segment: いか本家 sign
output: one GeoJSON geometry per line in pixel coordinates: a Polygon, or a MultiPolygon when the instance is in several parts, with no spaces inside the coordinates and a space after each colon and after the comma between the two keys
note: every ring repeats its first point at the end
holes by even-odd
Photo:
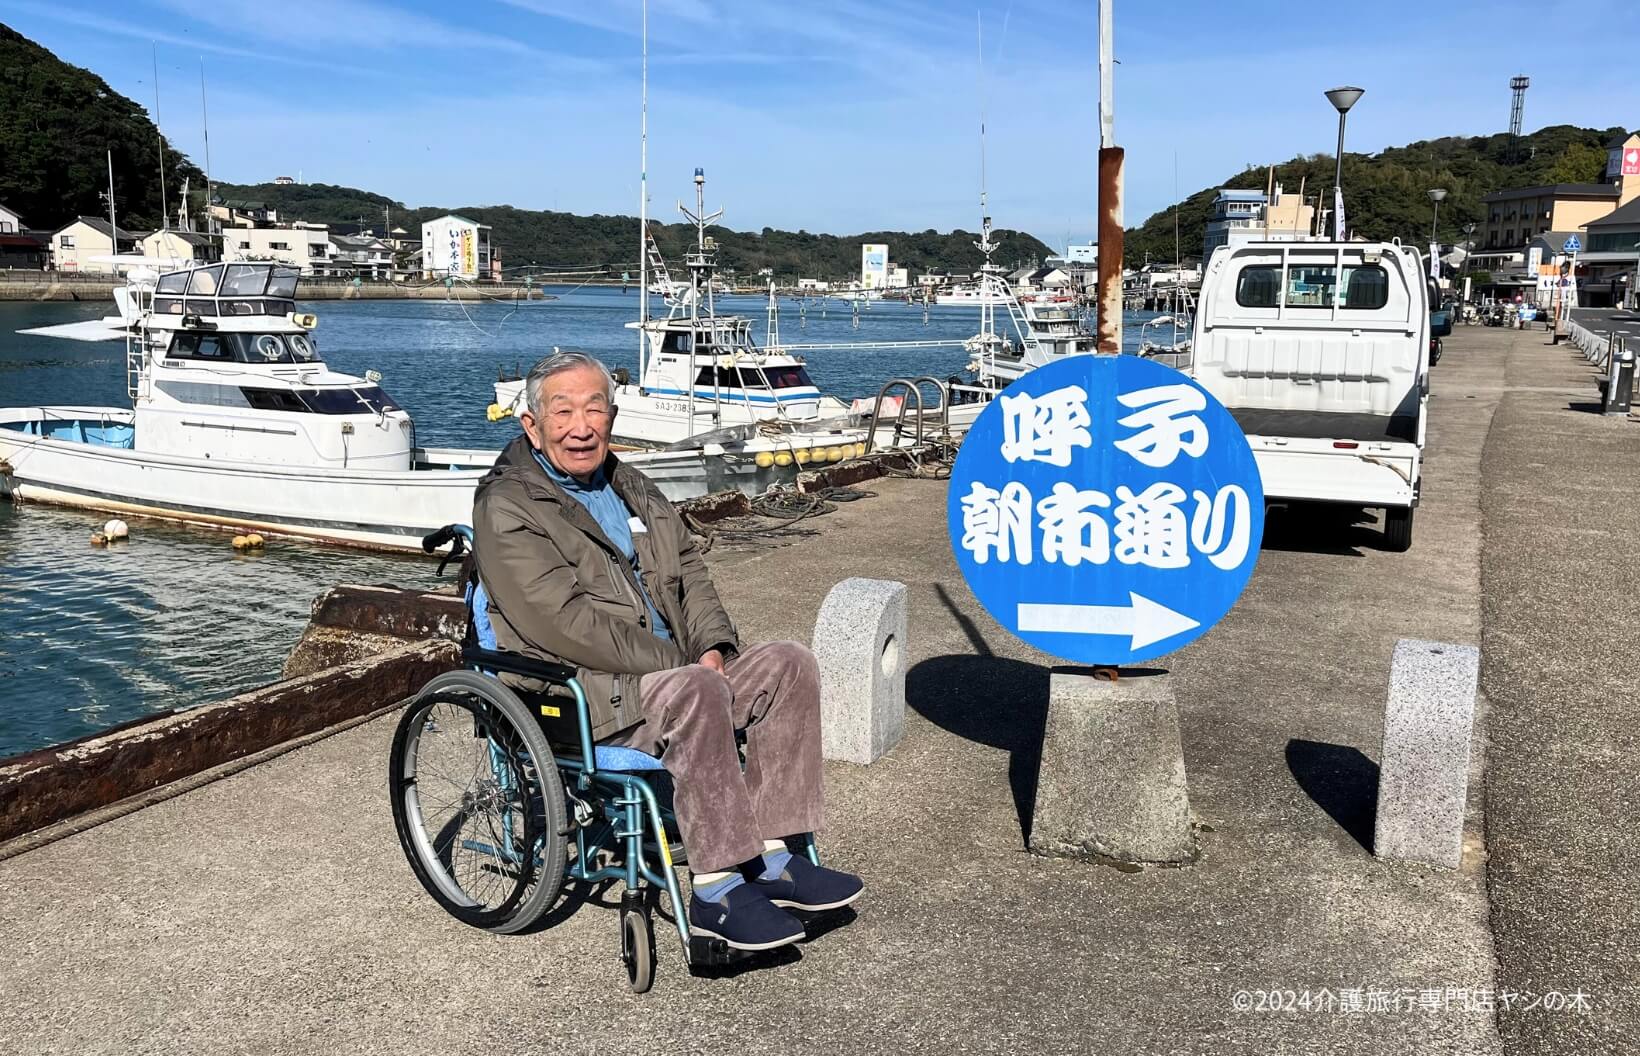
{"type": "Polygon", "coordinates": [[[1193,380],[1152,360],[1127,356],[1077,356],[1030,371],[993,400],[966,435],[950,479],[947,523],[956,560],[975,597],[1003,626],[1029,644],[1075,663],[1117,666],[1142,662],[1176,650],[1204,633],[1230,610],[1253,572],[1262,538],[1264,506],[1260,475],[1247,441],[1231,415],[1193,380]]]}

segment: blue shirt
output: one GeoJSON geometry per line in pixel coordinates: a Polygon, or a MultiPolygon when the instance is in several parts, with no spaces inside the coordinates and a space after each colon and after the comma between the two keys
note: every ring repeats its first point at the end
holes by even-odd
{"type": "Polygon", "coordinates": [[[650,599],[644,587],[632,530],[632,514],[624,501],[610,484],[601,466],[589,482],[584,483],[572,476],[559,471],[538,450],[533,455],[548,476],[591,514],[609,540],[620,550],[637,574],[635,578],[649,617],[650,627],[658,637],[668,640],[673,639],[669,626],[650,599]]]}

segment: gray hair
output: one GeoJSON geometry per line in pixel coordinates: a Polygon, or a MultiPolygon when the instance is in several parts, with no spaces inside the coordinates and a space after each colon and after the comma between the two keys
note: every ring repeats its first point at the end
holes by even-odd
{"type": "Polygon", "coordinates": [[[603,376],[611,406],[615,400],[615,383],[610,371],[601,361],[585,353],[576,351],[561,351],[555,347],[553,353],[541,359],[529,371],[525,380],[525,390],[527,406],[531,414],[538,419],[543,418],[542,389],[545,381],[553,375],[576,369],[591,367],[597,369],[603,376]]]}

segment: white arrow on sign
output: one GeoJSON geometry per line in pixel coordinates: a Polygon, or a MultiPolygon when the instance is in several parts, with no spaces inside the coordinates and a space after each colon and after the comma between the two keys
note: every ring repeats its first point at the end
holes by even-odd
{"type": "Polygon", "coordinates": [[[1199,622],[1130,591],[1130,605],[1124,606],[1020,603],[1017,607],[1018,631],[1131,636],[1130,648],[1136,650],[1200,626],[1199,622]]]}

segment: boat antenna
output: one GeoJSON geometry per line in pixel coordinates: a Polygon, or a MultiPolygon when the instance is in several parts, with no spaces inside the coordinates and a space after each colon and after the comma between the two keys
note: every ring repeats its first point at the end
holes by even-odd
{"type": "Polygon", "coordinates": [[[639,289],[640,307],[638,334],[638,377],[641,388],[645,375],[649,314],[648,272],[647,187],[647,0],[642,5],[642,34],[640,137],[640,243],[639,247],[640,273],[639,289]]]}
{"type": "Polygon", "coordinates": [[[205,199],[206,213],[206,234],[213,234],[214,217],[211,209],[213,194],[210,172],[211,167],[208,125],[208,113],[206,99],[205,75],[202,55],[199,60],[200,66],[202,120],[204,131],[204,143],[205,163],[204,172],[207,186],[205,199]]]}
{"type": "MultiPolygon", "coordinates": [[[[165,145],[161,123],[159,86],[157,60],[157,42],[151,42],[155,98],[154,116],[159,152],[159,164],[161,183],[160,190],[162,202],[162,230],[168,230],[168,201],[167,197],[164,153],[165,145]]],[[[117,237],[115,243],[115,253],[118,254],[117,237]]]]}

